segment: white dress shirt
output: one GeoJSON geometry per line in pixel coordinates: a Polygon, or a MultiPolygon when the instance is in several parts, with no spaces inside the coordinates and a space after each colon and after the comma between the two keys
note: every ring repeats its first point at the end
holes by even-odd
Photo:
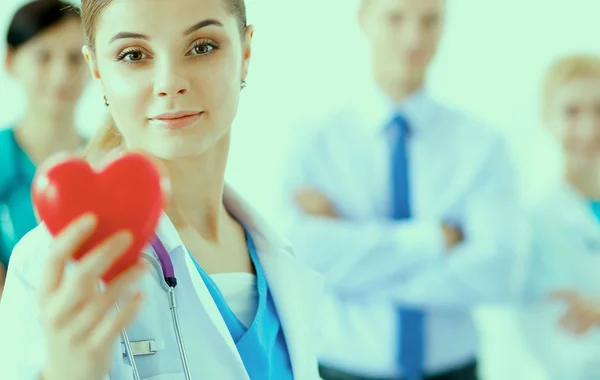
{"type": "Polygon", "coordinates": [[[565,184],[557,189],[537,207],[534,216],[534,237],[524,290],[524,300],[517,317],[519,329],[534,358],[548,371],[549,380],[593,380],[600,379],[600,331],[596,328],[581,336],[576,336],[559,327],[559,320],[566,310],[566,305],[562,302],[550,300],[549,296],[553,291],[566,289],[576,291],[582,295],[596,299],[600,298],[600,223],[592,211],[589,202],[575,190],[565,184]]]}
{"type": "Polygon", "coordinates": [[[320,360],[325,365],[359,375],[374,377],[390,377],[402,374],[397,365],[398,325],[396,314],[398,304],[421,306],[426,312],[425,370],[432,375],[467,363],[476,357],[478,346],[476,328],[471,316],[472,307],[483,302],[506,301],[516,289],[512,273],[527,247],[527,234],[517,193],[516,179],[505,143],[500,136],[464,114],[439,103],[424,89],[397,106],[388,101],[376,90],[364,92],[353,102],[321,123],[317,133],[309,138],[292,161],[284,191],[288,214],[288,234],[301,258],[327,277],[328,292],[320,335],[320,360]],[[410,128],[408,147],[412,217],[404,222],[391,220],[391,139],[386,126],[398,110],[406,117],[410,128]],[[316,218],[303,214],[293,202],[291,194],[304,185],[316,187],[331,199],[342,219],[316,218]],[[459,225],[466,239],[448,253],[445,248],[441,222],[459,225]]]}

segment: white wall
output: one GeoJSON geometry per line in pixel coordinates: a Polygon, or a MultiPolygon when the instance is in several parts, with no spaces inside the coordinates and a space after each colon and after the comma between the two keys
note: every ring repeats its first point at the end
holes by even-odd
{"type": "MultiPolygon", "coordinates": [[[[520,164],[524,192],[533,201],[544,191],[555,172],[556,161],[540,130],[537,113],[539,79],[543,69],[555,58],[563,54],[580,51],[600,52],[598,13],[600,8],[599,0],[449,0],[450,13],[447,36],[431,73],[431,87],[440,96],[471,111],[508,135],[520,164]]],[[[367,68],[367,50],[354,22],[356,0],[332,1],[314,0],[292,1],[268,0],[247,0],[250,20],[257,27],[250,75],[235,126],[233,150],[228,174],[232,182],[239,187],[267,213],[274,213],[271,190],[278,179],[278,160],[272,156],[284,155],[299,132],[296,122],[312,114],[326,112],[332,105],[332,98],[341,101],[350,90],[359,90],[353,80],[357,73],[367,68]]],[[[481,319],[484,336],[485,379],[494,380],[519,379],[534,380],[541,377],[540,372],[519,349],[516,337],[512,334],[507,313],[486,311],[481,319]]],[[[22,107],[17,88],[2,71],[0,77],[0,125],[16,119],[22,107]]],[[[103,120],[102,98],[96,89],[89,89],[77,115],[83,131],[88,135],[103,120]]],[[[6,25],[12,9],[23,0],[5,0],[0,3],[0,23],[6,25]]]]}

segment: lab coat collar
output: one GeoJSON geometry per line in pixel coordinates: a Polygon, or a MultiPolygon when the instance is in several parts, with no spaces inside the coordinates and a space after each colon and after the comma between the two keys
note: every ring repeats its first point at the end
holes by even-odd
{"type": "MultiPolygon", "coordinates": [[[[253,240],[282,324],[295,378],[302,379],[318,379],[318,365],[315,352],[316,348],[313,344],[318,320],[315,306],[318,294],[322,294],[323,280],[321,276],[304,266],[294,257],[290,244],[265,222],[262,216],[247,203],[227,184],[224,193],[224,204],[227,209],[246,229],[253,240]]],[[[187,265],[197,296],[207,311],[212,321],[229,346],[230,354],[237,359],[239,365],[241,361],[233,340],[210,294],[181,241],[175,227],[164,213],[157,229],[157,234],[171,255],[185,252],[187,265]]]]}
{"type": "Polygon", "coordinates": [[[316,348],[313,344],[318,321],[315,306],[315,298],[318,294],[322,294],[324,282],[322,276],[302,265],[294,255],[290,243],[266,223],[264,219],[231,188],[226,188],[224,201],[227,208],[246,228],[253,239],[254,243],[280,318],[292,364],[294,378],[301,379],[318,379],[318,363],[316,357],[316,348]]]}
{"type": "Polygon", "coordinates": [[[583,196],[579,191],[567,183],[563,183],[551,197],[550,201],[546,204],[558,206],[564,210],[569,210],[562,215],[565,225],[582,232],[586,234],[590,237],[596,237],[600,242],[600,223],[590,208],[590,201],[583,196]]]}
{"type": "MultiPolygon", "coordinates": [[[[226,184],[224,190],[224,203],[226,208],[249,232],[254,239],[259,238],[270,243],[268,244],[276,250],[291,250],[291,245],[272,229],[259,213],[250,206],[242,198],[233,188],[226,184]]],[[[158,236],[168,252],[172,252],[178,247],[183,246],[176,229],[164,211],[160,218],[156,231],[156,235],[158,236]]]]}

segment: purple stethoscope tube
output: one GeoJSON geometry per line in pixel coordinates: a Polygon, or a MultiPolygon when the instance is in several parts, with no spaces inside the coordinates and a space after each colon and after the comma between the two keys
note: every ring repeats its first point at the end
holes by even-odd
{"type": "Polygon", "coordinates": [[[174,267],[168,251],[166,249],[164,245],[158,237],[154,235],[150,242],[150,243],[158,258],[160,262],[164,279],[168,286],[174,288],[177,284],[177,282],[174,271],[174,267]]]}
{"type": "MultiPolygon", "coordinates": [[[[165,282],[169,287],[168,292],[169,308],[171,313],[174,331],[176,338],[180,355],[184,376],[186,380],[191,380],[189,365],[183,342],[182,333],[177,310],[178,308],[175,295],[175,288],[177,284],[173,263],[169,253],[159,238],[155,235],[150,241],[150,243],[159,260],[165,282]]],[[[122,335],[123,343],[125,347],[126,354],[131,364],[134,380],[140,380],[141,378],[135,360],[135,354],[127,333],[123,330],[122,335]]]]}

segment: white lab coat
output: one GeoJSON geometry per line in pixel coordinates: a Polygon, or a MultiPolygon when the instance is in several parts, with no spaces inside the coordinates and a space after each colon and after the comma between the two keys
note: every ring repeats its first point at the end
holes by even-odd
{"type": "Polygon", "coordinates": [[[521,334],[532,353],[549,374],[550,380],[583,380],[600,379],[600,331],[596,329],[581,337],[571,335],[559,327],[559,319],[565,310],[564,303],[548,300],[547,295],[558,289],[572,289],[593,297],[600,297],[600,224],[592,212],[588,203],[580,194],[570,187],[563,185],[541,204],[537,211],[533,222],[534,238],[528,272],[526,276],[524,305],[518,310],[517,321],[521,334]]]}
{"type": "MultiPolygon", "coordinates": [[[[295,379],[319,379],[318,366],[313,343],[316,309],[322,285],[321,277],[298,262],[287,243],[266,226],[259,216],[230,189],[225,190],[225,206],[248,230],[254,241],[280,317],[291,359],[295,379]]],[[[37,379],[47,353],[36,297],[39,280],[47,258],[47,248],[51,240],[44,226],[39,226],[25,237],[16,247],[12,257],[3,297],[0,303],[0,377],[4,380],[37,379]]],[[[176,290],[183,337],[193,380],[208,379],[249,379],[229,332],[211,296],[169,219],[163,215],[157,233],[172,257],[178,283],[176,290]]],[[[162,274],[151,270],[139,283],[147,297],[140,316],[128,330],[130,340],[154,340],[158,353],[147,356],[136,356],[136,362],[142,379],[163,380],[184,379],[166,292],[161,286],[162,274]]],[[[129,380],[133,378],[131,368],[119,344],[115,344],[113,355],[113,368],[109,376],[110,380],[129,380]]],[[[155,256],[150,248],[143,252],[155,256]]]]}

